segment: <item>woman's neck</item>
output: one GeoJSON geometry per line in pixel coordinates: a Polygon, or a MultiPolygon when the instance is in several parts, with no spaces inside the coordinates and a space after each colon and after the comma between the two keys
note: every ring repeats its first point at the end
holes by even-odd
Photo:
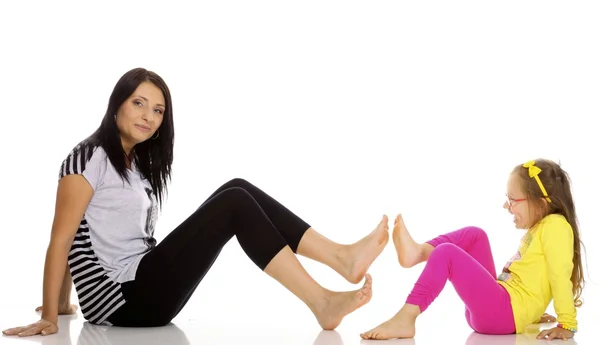
{"type": "Polygon", "coordinates": [[[125,155],[125,164],[127,168],[131,170],[132,160],[133,160],[132,156],[132,152],[131,151],[127,154],[126,152],[125,155]]]}

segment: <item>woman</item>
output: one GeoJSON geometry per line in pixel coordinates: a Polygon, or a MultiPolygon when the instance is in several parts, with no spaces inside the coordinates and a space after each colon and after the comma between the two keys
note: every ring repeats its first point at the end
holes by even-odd
{"type": "Polygon", "coordinates": [[[117,83],[110,98],[107,111],[98,130],[74,148],[63,162],[60,170],[55,215],[45,263],[41,320],[27,326],[5,330],[3,334],[26,336],[38,334],[46,335],[58,332],[57,321],[59,314],[75,313],[75,307],[69,304],[71,282],[75,285],[82,312],[86,320],[94,324],[140,327],[166,325],[179,313],[226,243],[235,235],[242,248],[254,263],[303,301],[312,311],[323,329],[335,329],[345,316],[368,302],[371,297],[371,279],[366,271],[388,242],[388,228],[386,215],[372,233],[352,245],[341,245],[333,242],[318,233],[305,222],[258,188],[240,178],[230,181],[217,190],[187,219],[157,245],[153,236],[158,207],[163,201],[171,175],[174,131],[170,92],[162,78],[153,72],[138,68],[127,72],[117,83]],[[362,288],[354,291],[334,292],[323,288],[310,277],[296,258],[295,253],[328,265],[351,283],[357,283],[366,278],[362,288]]]}

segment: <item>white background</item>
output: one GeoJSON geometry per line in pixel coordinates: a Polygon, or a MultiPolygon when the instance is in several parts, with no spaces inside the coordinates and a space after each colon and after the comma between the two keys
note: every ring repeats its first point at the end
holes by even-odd
{"type": "MultiPolygon", "coordinates": [[[[265,1],[215,1],[183,6],[182,2],[36,2],[4,2],[0,7],[0,95],[3,124],[0,131],[2,194],[0,212],[1,329],[37,320],[37,314],[13,320],[5,310],[32,310],[41,303],[43,263],[51,226],[59,165],[74,145],[98,127],[113,87],[121,75],[133,67],[144,67],[160,74],[170,86],[173,97],[176,140],[173,183],[156,231],[159,241],[198,207],[212,191],[233,177],[243,177],[271,194],[329,238],[342,243],[354,242],[371,231],[385,212],[391,219],[400,212],[416,240],[421,241],[466,225],[479,225],[489,232],[498,270],[515,253],[521,233],[513,228],[512,219],[502,207],[508,174],[514,165],[539,156],[559,160],[572,178],[582,238],[587,246],[588,284],[579,322],[599,317],[598,199],[600,195],[597,127],[592,125],[598,115],[600,84],[599,8],[596,2],[509,2],[453,1],[449,2],[265,1]]],[[[235,240],[231,240],[179,318],[226,329],[231,323],[240,327],[319,331],[307,307],[251,263],[235,240]]],[[[372,302],[347,318],[338,330],[351,338],[391,317],[403,303],[422,267],[400,269],[391,243],[370,270],[375,282],[372,302]]],[[[426,333],[429,324],[469,335],[460,301],[450,285],[419,322],[417,332],[426,333]],[[445,319],[454,319],[452,326],[444,326],[445,319]]],[[[328,268],[301,257],[308,271],[326,288],[343,290],[355,288],[328,268]]]]}

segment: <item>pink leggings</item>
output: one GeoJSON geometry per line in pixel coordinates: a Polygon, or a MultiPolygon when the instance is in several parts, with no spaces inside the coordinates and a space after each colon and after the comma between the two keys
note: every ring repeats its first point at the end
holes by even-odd
{"type": "Polygon", "coordinates": [[[482,229],[475,227],[467,227],[439,236],[427,242],[435,247],[430,256],[423,271],[405,303],[417,305],[423,313],[442,290],[448,280],[452,283],[458,294],[466,306],[465,316],[469,325],[477,333],[494,334],[511,334],[516,331],[509,293],[496,282],[495,267],[487,234],[482,229]]]}

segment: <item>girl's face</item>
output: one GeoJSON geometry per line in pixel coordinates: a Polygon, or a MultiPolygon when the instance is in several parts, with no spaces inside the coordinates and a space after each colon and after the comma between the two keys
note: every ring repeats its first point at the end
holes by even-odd
{"type": "Polygon", "coordinates": [[[521,186],[519,178],[516,174],[511,174],[507,184],[507,200],[504,204],[504,208],[508,210],[508,212],[514,216],[513,220],[517,229],[528,229],[531,225],[531,218],[530,205],[521,186]]]}

